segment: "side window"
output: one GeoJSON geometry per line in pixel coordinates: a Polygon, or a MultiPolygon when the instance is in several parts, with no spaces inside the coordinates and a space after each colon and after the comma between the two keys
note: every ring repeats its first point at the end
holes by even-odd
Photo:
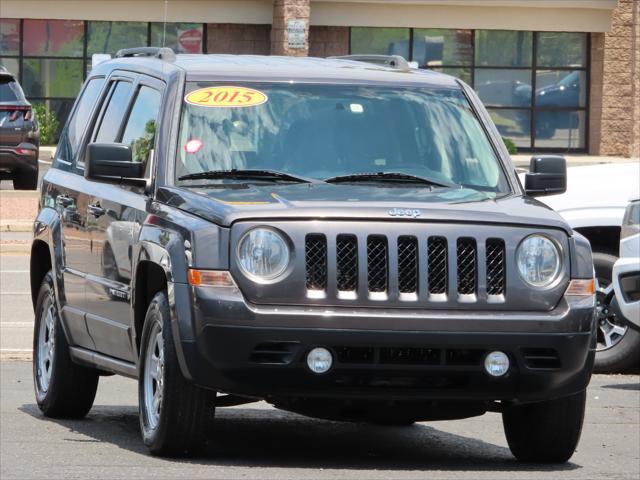
{"type": "Polygon", "coordinates": [[[123,118],[128,106],[128,102],[132,86],[131,82],[121,81],[116,82],[116,83],[106,109],[96,133],[94,141],[98,143],[112,143],[116,141],[123,118]]]}
{"type": "Polygon", "coordinates": [[[65,129],[60,138],[56,158],[62,160],[72,163],[79,148],[83,133],[88,124],[90,115],[96,103],[105,82],[105,78],[94,78],[89,80],[80,97],[76,108],[69,120],[65,129]]]}
{"type": "Polygon", "coordinates": [[[161,100],[161,96],[160,92],[147,86],[141,86],[138,92],[129,116],[126,123],[121,141],[121,143],[128,145],[132,151],[132,161],[146,163],[151,149],[153,149],[157,122],[161,100]]]}

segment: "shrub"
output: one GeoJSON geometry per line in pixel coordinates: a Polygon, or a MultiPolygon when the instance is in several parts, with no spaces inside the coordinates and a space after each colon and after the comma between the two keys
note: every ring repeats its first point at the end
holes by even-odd
{"type": "Polygon", "coordinates": [[[33,109],[40,128],[40,143],[44,145],[51,145],[55,143],[57,139],[59,124],[58,120],[56,118],[54,113],[50,112],[44,104],[34,104],[33,109]]]}
{"type": "Polygon", "coordinates": [[[517,148],[515,144],[511,139],[503,137],[502,139],[507,149],[509,154],[516,154],[517,152],[517,148]]]}

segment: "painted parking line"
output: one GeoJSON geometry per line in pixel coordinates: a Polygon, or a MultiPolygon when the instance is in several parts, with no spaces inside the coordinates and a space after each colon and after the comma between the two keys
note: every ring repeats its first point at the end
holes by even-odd
{"type": "Polygon", "coordinates": [[[50,161],[42,160],[38,160],[39,163],[47,165],[52,165],[52,162],[50,161]]]}
{"type": "Polygon", "coordinates": [[[0,295],[31,295],[31,292],[0,292],[0,295]]]}
{"type": "Polygon", "coordinates": [[[4,322],[0,322],[0,328],[3,327],[33,327],[34,323],[33,319],[29,321],[20,322],[10,321],[4,322]]]}

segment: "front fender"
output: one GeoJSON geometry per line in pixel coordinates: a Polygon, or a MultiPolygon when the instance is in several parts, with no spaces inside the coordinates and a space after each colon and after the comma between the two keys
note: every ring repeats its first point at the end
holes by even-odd
{"type": "MultiPolygon", "coordinates": [[[[172,331],[175,342],[175,347],[181,371],[185,378],[191,379],[192,366],[185,356],[183,343],[195,343],[194,323],[191,308],[190,291],[187,282],[187,272],[191,255],[190,248],[184,248],[189,245],[179,233],[160,227],[145,225],[141,230],[139,239],[133,250],[134,268],[132,278],[137,280],[139,267],[145,262],[150,262],[160,267],[164,272],[167,283],[167,292],[171,318],[172,331]]],[[[144,287],[136,281],[132,284],[132,298],[136,300],[136,289],[144,287]]],[[[132,312],[136,311],[135,305],[133,305],[132,312]]],[[[132,325],[135,325],[135,319],[132,319],[132,325]]],[[[131,330],[135,333],[135,327],[131,330]]]]}
{"type": "MultiPolygon", "coordinates": [[[[54,279],[54,290],[58,309],[60,311],[65,299],[64,290],[63,274],[64,268],[64,252],[61,228],[61,220],[58,212],[52,208],[46,207],[40,210],[34,222],[33,229],[32,254],[36,242],[42,242],[47,245],[49,252],[49,256],[54,279]]],[[[30,276],[31,284],[32,300],[35,307],[36,302],[41,280],[38,275],[34,275],[35,259],[32,257],[30,268],[31,272],[30,276]]]]}

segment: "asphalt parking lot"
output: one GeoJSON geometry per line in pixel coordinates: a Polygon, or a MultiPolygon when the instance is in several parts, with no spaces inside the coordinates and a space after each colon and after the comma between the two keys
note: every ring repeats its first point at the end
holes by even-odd
{"type": "Polygon", "coordinates": [[[203,454],[191,459],[161,459],[148,456],[141,442],[138,429],[136,382],[119,377],[103,377],[93,409],[85,420],[73,421],[44,419],[35,405],[29,357],[33,322],[31,302],[28,292],[28,256],[4,253],[0,257],[0,339],[2,359],[0,363],[0,479],[138,478],[366,478],[511,479],[640,479],[640,378],[637,374],[594,377],[589,390],[587,415],[581,443],[571,462],[561,466],[520,464],[510,454],[503,434],[500,415],[492,413],[469,420],[422,423],[409,427],[383,427],[316,420],[276,410],[263,402],[218,410],[215,434],[203,454]]]}

